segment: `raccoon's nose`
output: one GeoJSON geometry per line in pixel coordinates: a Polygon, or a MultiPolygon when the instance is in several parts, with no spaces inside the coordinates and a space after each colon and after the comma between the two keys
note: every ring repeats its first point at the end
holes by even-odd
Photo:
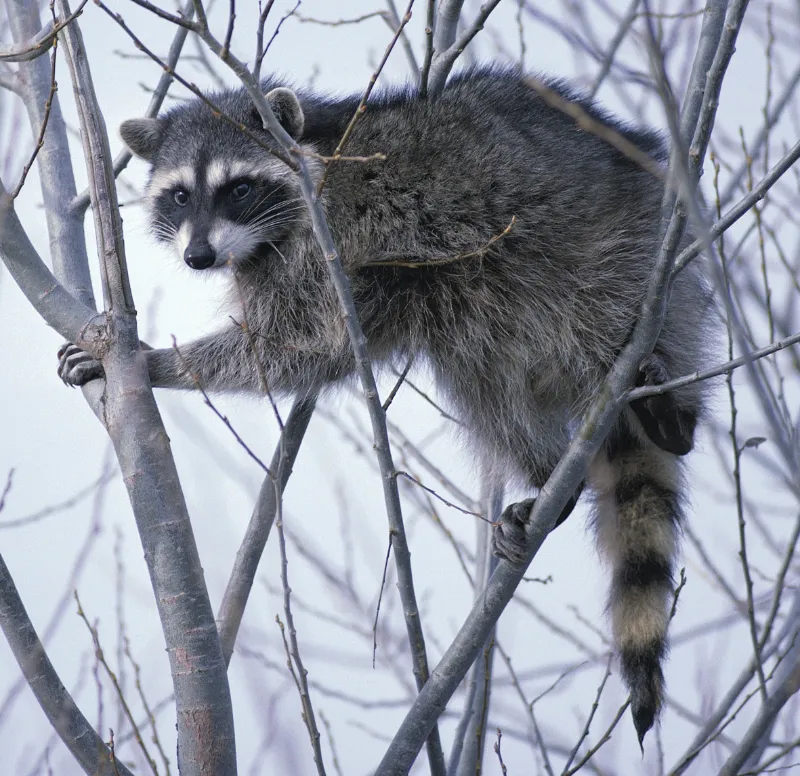
{"type": "Polygon", "coordinates": [[[201,270],[212,267],[215,263],[216,257],[214,250],[207,242],[197,242],[189,245],[185,251],[184,255],[184,259],[187,265],[193,269],[201,270]]]}

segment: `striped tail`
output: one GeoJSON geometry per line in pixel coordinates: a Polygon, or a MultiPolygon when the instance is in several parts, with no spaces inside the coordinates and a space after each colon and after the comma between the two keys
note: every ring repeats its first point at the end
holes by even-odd
{"type": "Polygon", "coordinates": [[[646,436],[631,410],[625,410],[613,432],[592,463],[589,479],[597,498],[594,520],[599,548],[612,567],[613,577],[608,604],[615,647],[619,658],[623,678],[630,691],[632,714],[640,745],[661,711],[664,692],[664,680],[661,665],[667,651],[667,633],[673,596],[673,575],[681,514],[681,476],[679,458],[658,448],[646,436]]]}

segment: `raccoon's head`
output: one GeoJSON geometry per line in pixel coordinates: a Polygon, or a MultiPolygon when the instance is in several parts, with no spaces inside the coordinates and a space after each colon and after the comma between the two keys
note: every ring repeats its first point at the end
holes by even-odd
{"type": "MultiPolygon", "coordinates": [[[[178,107],[158,119],[139,118],[123,122],[119,128],[122,140],[135,155],[152,164],[147,192],[154,234],[160,241],[172,244],[189,267],[200,270],[238,264],[268,255],[270,251],[281,254],[276,245],[287,237],[303,208],[294,174],[287,166],[227,121],[217,117],[199,99],[178,107]]],[[[266,97],[284,128],[296,140],[303,134],[304,115],[297,97],[291,89],[280,87],[267,92],[266,97]]],[[[236,122],[262,135],[261,122],[246,93],[239,91],[216,95],[215,103],[236,122]]]]}

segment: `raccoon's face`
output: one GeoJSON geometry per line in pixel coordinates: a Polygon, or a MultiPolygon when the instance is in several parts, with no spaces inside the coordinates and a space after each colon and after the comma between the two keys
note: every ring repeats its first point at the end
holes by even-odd
{"type": "Polygon", "coordinates": [[[204,269],[235,265],[253,258],[267,255],[270,251],[279,252],[278,243],[287,237],[299,211],[303,209],[302,200],[294,194],[295,188],[288,169],[278,160],[266,159],[256,162],[243,160],[213,159],[208,162],[171,169],[154,168],[148,192],[156,239],[172,244],[180,257],[193,269],[204,269]]]}
{"type": "MultiPolygon", "coordinates": [[[[271,253],[281,255],[277,244],[286,239],[303,208],[297,184],[289,168],[223,120],[216,118],[198,101],[159,119],[135,119],[124,122],[119,129],[123,140],[133,153],[153,163],[148,196],[154,234],[158,240],[172,245],[190,268],[199,270],[239,265],[250,260],[265,258],[271,253]]],[[[284,127],[297,139],[303,131],[303,114],[296,96],[290,89],[280,88],[267,93],[267,98],[284,127]]],[[[253,110],[246,99],[236,96],[228,100],[229,115],[240,123],[252,116],[253,110]]]]}

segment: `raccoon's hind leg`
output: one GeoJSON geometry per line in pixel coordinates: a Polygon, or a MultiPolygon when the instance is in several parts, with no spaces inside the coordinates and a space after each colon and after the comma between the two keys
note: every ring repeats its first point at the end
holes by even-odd
{"type": "Polygon", "coordinates": [[[677,458],[652,444],[638,427],[634,414],[628,409],[620,418],[612,433],[590,467],[589,482],[598,495],[594,519],[599,548],[609,561],[613,574],[608,606],[611,617],[614,642],[624,680],[630,690],[632,714],[640,745],[662,709],[664,680],[661,665],[667,650],[667,631],[673,594],[673,572],[681,514],[680,501],[680,464],[677,458]]]}
{"type": "MultiPolygon", "coordinates": [[[[634,400],[630,405],[636,414],[645,432],[652,442],[662,449],[675,455],[686,455],[693,447],[693,438],[697,420],[697,414],[693,409],[680,405],[674,393],[667,393],[634,400]]],[[[641,363],[636,387],[664,384],[670,379],[663,358],[654,352],[641,363]]]]}
{"type": "MultiPolygon", "coordinates": [[[[515,565],[523,565],[527,559],[527,542],[525,530],[531,510],[535,502],[535,498],[530,498],[517,503],[512,504],[505,508],[492,535],[492,550],[493,554],[510,562],[515,565]]],[[[576,492],[567,503],[558,518],[553,529],[565,521],[573,510],[583,489],[582,483],[576,492]]]]}

